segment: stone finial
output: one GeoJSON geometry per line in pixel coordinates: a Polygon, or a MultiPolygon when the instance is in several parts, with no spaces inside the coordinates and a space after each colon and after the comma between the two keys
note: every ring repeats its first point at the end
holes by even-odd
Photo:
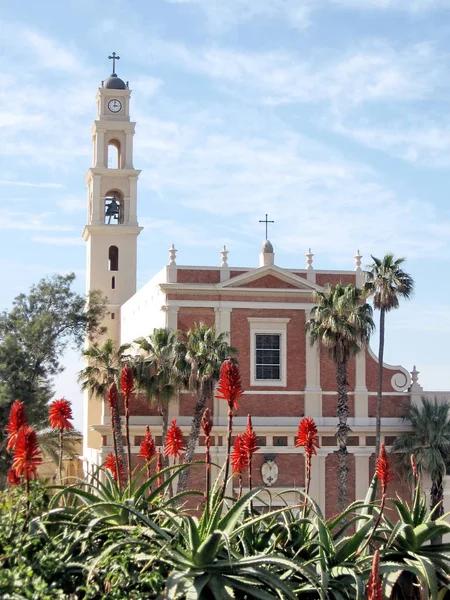
{"type": "Polygon", "coordinates": [[[221,267],[228,267],[228,263],[227,262],[229,251],[227,250],[225,245],[224,244],[223,248],[220,253],[221,255],[221,267]]]}
{"type": "Polygon", "coordinates": [[[311,252],[311,248],[309,248],[307,253],[305,254],[306,258],[306,269],[308,270],[312,270],[313,268],[312,264],[313,262],[313,258],[314,254],[311,252]]]}
{"type": "Polygon", "coordinates": [[[411,373],[411,382],[412,382],[409,388],[409,391],[418,393],[423,391],[423,390],[422,386],[418,383],[419,370],[418,372],[415,365],[414,364],[413,369],[410,373],[411,373]]]}
{"type": "Polygon", "coordinates": [[[361,266],[361,262],[362,256],[360,253],[359,249],[358,248],[357,253],[354,257],[355,261],[355,271],[360,272],[362,271],[361,266]]]}
{"type": "Polygon", "coordinates": [[[173,242],[169,250],[169,265],[176,265],[176,262],[175,262],[177,250],[174,245],[173,242]]]}

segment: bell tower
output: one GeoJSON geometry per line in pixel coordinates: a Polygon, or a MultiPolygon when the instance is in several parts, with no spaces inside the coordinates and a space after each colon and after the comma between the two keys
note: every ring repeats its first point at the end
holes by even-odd
{"type": "Polygon", "coordinates": [[[114,51],[110,57],[113,63],[113,71],[110,77],[103,82],[97,93],[97,118],[92,125],[93,157],[93,166],[88,169],[85,179],[88,189],[88,207],[87,222],[82,235],[87,244],[87,291],[100,290],[107,298],[108,314],[106,318],[107,336],[116,342],[120,343],[120,308],[136,291],[137,249],[137,237],[142,229],[137,223],[137,183],[140,171],[133,168],[133,139],[135,128],[135,122],[130,121],[130,90],[128,84],[116,75],[116,63],[120,58],[114,51]]]}
{"type": "MultiPolygon", "coordinates": [[[[140,172],[133,167],[133,138],[136,124],[130,120],[130,90],[128,84],[117,76],[115,66],[120,57],[113,52],[110,57],[113,65],[112,74],[101,84],[96,95],[97,107],[97,117],[91,129],[93,145],[93,162],[85,177],[88,190],[87,223],[83,230],[82,237],[87,242],[86,291],[99,290],[107,299],[107,312],[103,324],[106,328],[105,339],[111,338],[118,347],[120,343],[120,313],[122,305],[136,292],[137,250],[137,238],[141,230],[137,220],[137,183],[140,172]]],[[[87,390],[84,395],[84,419],[83,430],[85,470],[100,462],[101,436],[96,426],[103,425],[107,414],[102,398],[91,397],[87,390]]]]}

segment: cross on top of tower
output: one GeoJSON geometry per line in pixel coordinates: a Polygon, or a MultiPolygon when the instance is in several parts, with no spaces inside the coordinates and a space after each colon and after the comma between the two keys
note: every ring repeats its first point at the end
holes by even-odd
{"type": "Polygon", "coordinates": [[[274,223],[274,221],[272,220],[268,220],[268,214],[265,214],[265,220],[259,220],[260,223],[265,223],[266,240],[267,238],[268,240],[268,223],[274,223]]]}
{"type": "Polygon", "coordinates": [[[120,60],[120,56],[116,55],[116,53],[114,52],[111,53],[113,54],[109,56],[108,59],[111,59],[113,62],[113,67],[112,74],[115,75],[115,62],[116,60],[120,60]]]}

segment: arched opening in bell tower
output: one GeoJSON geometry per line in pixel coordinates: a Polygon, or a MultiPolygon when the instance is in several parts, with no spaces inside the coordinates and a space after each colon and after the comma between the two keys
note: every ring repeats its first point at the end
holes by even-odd
{"type": "Polygon", "coordinates": [[[123,197],[121,193],[117,191],[111,191],[106,194],[105,198],[105,202],[104,223],[107,225],[114,225],[123,224],[124,220],[124,206],[123,197]]]}
{"type": "Polygon", "coordinates": [[[109,271],[118,271],[119,269],[119,250],[117,246],[113,245],[109,247],[108,258],[108,267],[109,271]]]}
{"type": "Polygon", "coordinates": [[[121,146],[119,140],[113,139],[108,142],[108,147],[107,164],[108,168],[113,169],[121,169],[121,146]]]}

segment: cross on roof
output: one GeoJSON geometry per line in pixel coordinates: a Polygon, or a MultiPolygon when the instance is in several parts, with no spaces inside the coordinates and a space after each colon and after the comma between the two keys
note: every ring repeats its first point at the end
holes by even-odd
{"type": "Polygon", "coordinates": [[[120,56],[117,56],[115,52],[113,52],[111,56],[108,57],[108,58],[113,60],[113,74],[117,74],[115,72],[115,62],[116,60],[120,60],[120,56]]]}
{"type": "Polygon", "coordinates": [[[259,220],[260,223],[265,223],[266,235],[266,239],[268,239],[268,223],[274,223],[274,221],[272,221],[268,220],[268,214],[265,214],[265,220],[259,220]]]}

